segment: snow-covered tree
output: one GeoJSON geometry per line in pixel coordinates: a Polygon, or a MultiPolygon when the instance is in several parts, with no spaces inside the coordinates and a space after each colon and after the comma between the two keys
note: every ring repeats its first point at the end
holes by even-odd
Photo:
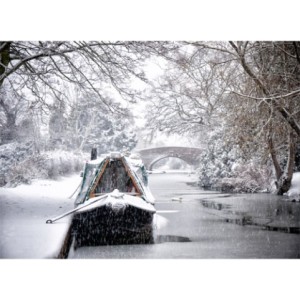
{"type": "Polygon", "coordinates": [[[203,151],[199,157],[199,166],[198,170],[199,180],[200,185],[204,187],[215,187],[219,186],[220,180],[224,178],[228,178],[232,177],[234,168],[238,163],[242,162],[242,157],[238,151],[238,147],[231,143],[225,138],[224,133],[224,129],[221,127],[219,127],[212,131],[211,131],[208,137],[206,149],[203,151]]]}
{"type": "MultiPolygon", "coordinates": [[[[55,120],[55,113],[50,111],[54,101],[68,102],[70,89],[77,89],[84,93],[93,94],[93,99],[98,102],[110,112],[124,114],[123,107],[116,101],[111,101],[118,98],[120,102],[135,102],[140,98],[139,93],[132,83],[134,80],[147,82],[143,69],[143,62],[152,55],[167,56],[169,51],[177,48],[177,43],[158,41],[144,42],[124,41],[0,41],[0,92],[1,136],[2,142],[10,141],[14,139],[16,131],[16,94],[21,107],[25,105],[32,110],[39,110],[39,115],[52,114],[51,125],[55,120]],[[5,92],[10,90],[10,96],[5,92]]],[[[50,133],[55,136],[55,130],[50,133]]]]}
{"type": "Polygon", "coordinates": [[[218,113],[222,105],[222,99],[227,87],[227,83],[232,77],[231,67],[223,68],[217,66],[214,59],[222,60],[221,56],[212,55],[209,51],[201,53],[195,52],[194,48],[182,45],[173,59],[166,66],[165,72],[157,81],[153,83],[153,88],[151,92],[148,96],[149,103],[148,108],[147,125],[154,130],[158,130],[167,133],[173,133],[197,135],[204,130],[218,121],[218,113]]]}
{"type": "Polygon", "coordinates": [[[195,42],[187,43],[187,50],[174,57],[172,69],[167,70],[160,87],[155,85],[148,125],[153,126],[154,130],[163,130],[169,132],[192,133],[197,139],[208,125],[213,126],[225,123],[227,128],[231,128],[231,140],[241,147],[245,160],[260,157],[265,164],[267,155],[271,160],[274,167],[277,180],[277,193],[282,194],[288,190],[290,186],[295,162],[295,144],[300,137],[300,62],[299,58],[300,48],[300,42],[244,42],[195,42]]]}
{"type": "Polygon", "coordinates": [[[21,86],[25,87],[32,92],[33,104],[39,102],[45,103],[45,98],[43,94],[45,90],[54,97],[60,100],[67,99],[64,90],[58,88],[59,82],[67,82],[75,85],[82,90],[87,91],[94,92],[97,98],[112,111],[117,109],[110,103],[102,89],[104,83],[126,100],[131,100],[135,99],[136,95],[134,88],[130,88],[130,83],[134,77],[144,81],[146,81],[141,62],[153,55],[164,55],[170,50],[176,47],[175,43],[165,42],[148,42],[118,41],[114,42],[92,41],[87,42],[79,41],[4,41],[0,43],[0,89],[6,81],[11,81],[14,76],[13,88],[17,89],[21,86]]]}
{"type": "Polygon", "coordinates": [[[110,151],[121,151],[124,147],[130,150],[134,148],[137,142],[136,135],[134,131],[134,122],[131,114],[128,110],[126,115],[113,114],[104,107],[102,103],[96,102],[87,94],[84,101],[81,99],[76,99],[72,106],[68,119],[68,148],[83,151],[90,151],[93,147],[97,147],[99,153],[106,153],[110,151]]]}
{"type": "Polygon", "coordinates": [[[251,116],[251,111],[259,109],[264,112],[258,121],[255,129],[265,133],[266,137],[265,141],[274,166],[277,180],[277,193],[282,194],[288,191],[290,187],[294,169],[295,159],[295,140],[300,138],[300,88],[300,63],[299,56],[300,44],[296,42],[255,42],[251,43],[247,42],[229,42],[240,65],[240,70],[247,76],[248,81],[241,92],[232,90],[233,94],[237,95],[237,99],[240,103],[247,102],[252,109],[248,111],[251,116]],[[278,157],[280,151],[276,150],[280,147],[286,149],[285,154],[286,159],[280,161],[278,157]]]}
{"type": "Polygon", "coordinates": [[[66,138],[67,124],[66,107],[65,103],[62,101],[55,101],[55,104],[51,107],[50,111],[49,128],[49,136],[48,147],[51,149],[56,149],[62,147],[68,142],[66,142],[67,136],[66,138]]]}
{"type": "Polygon", "coordinates": [[[36,111],[28,104],[26,97],[22,90],[17,91],[13,89],[11,89],[11,85],[9,84],[4,84],[0,90],[0,145],[16,141],[21,142],[26,142],[31,141],[36,142],[39,138],[39,132],[36,115],[36,111]]]}

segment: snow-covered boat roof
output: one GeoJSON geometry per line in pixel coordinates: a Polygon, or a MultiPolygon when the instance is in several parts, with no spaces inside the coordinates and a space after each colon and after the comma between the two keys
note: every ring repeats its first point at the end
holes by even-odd
{"type": "Polygon", "coordinates": [[[139,155],[135,154],[125,155],[119,152],[113,152],[109,154],[102,155],[97,159],[88,161],[85,166],[84,171],[82,183],[80,191],[75,202],[77,205],[83,203],[89,199],[92,186],[94,186],[97,179],[101,178],[106,167],[107,161],[122,160],[125,165],[127,170],[134,181],[138,186],[138,190],[140,190],[142,194],[143,199],[147,202],[153,204],[155,200],[148,186],[148,175],[143,163],[139,155]]]}
{"type": "Polygon", "coordinates": [[[112,204],[117,203],[123,203],[126,205],[128,205],[142,209],[150,212],[155,213],[156,211],[152,204],[145,201],[142,198],[124,194],[120,193],[118,194],[122,195],[118,197],[114,197],[114,192],[107,194],[107,197],[99,197],[91,198],[84,203],[79,205],[78,206],[78,212],[81,213],[85,211],[91,211],[98,207],[104,206],[108,204],[108,203],[112,204]],[[121,202],[120,202],[120,198],[121,198],[121,202]]]}

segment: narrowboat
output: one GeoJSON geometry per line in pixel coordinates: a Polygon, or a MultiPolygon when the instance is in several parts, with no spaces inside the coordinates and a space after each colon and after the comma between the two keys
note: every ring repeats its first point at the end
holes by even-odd
{"type": "Polygon", "coordinates": [[[75,207],[72,222],[72,235],[74,242],[74,247],[100,245],[142,243],[153,243],[153,217],[156,212],[155,205],[155,200],[148,186],[148,174],[141,160],[136,154],[126,155],[118,152],[114,152],[89,161],[85,164],[81,186],[75,201],[75,207]]]}

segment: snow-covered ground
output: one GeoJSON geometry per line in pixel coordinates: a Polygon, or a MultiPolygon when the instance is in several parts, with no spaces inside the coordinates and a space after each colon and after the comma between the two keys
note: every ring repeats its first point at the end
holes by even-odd
{"type": "MultiPolygon", "coordinates": [[[[52,258],[57,257],[69,228],[70,220],[70,216],[61,219],[52,224],[46,224],[46,220],[64,213],[74,208],[74,199],[76,194],[70,199],[71,196],[81,182],[81,178],[78,174],[67,177],[63,177],[59,180],[36,180],[30,185],[20,185],[15,188],[0,188],[0,258],[52,258]]],[[[162,216],[155,217],[155,223],[157,227],[163,226],[166,221],[162,216]]]]}
{"type": "Polygon", "coordinates": [[[78,186],[81,180],[80,174],[64,177],[57,181],[51,180],[36,180],[30,185],[21,185],[15,188],[0,188],[0,258],[51,258],[57,256],[62,245],[65,236],[69,227],[70,218],[66,217],[52,224],[46,224],[46,220],[66,212],[74,207],[74,200],[69,198],[78,186]]]}
{"type": "Polygon", "coordinates": [[[296,200],[300,201],[300,172],[297,172],[293,174],[292,184],[290,189],[289,190],[287,194],[288,196],[295,199],[296,200]]]}

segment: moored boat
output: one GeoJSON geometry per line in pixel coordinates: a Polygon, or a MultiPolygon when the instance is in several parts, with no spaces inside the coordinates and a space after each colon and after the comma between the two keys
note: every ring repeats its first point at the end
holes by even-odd
{"type": "Polygon", "coordinates": [[[156,211],[154,205],[155,200],[148,186],[148,179],[146,170],[141,160],[132,155],[128,156],[118,153],[112,153],[86,163],[83,174],[83,178],[80,190],[75,201],[75,208],[72,223],[72,235],[75,241],[75,247],[86,245],[117,244],[142,243],[149,243],[153,242],[153,217],[156,211]]]}

